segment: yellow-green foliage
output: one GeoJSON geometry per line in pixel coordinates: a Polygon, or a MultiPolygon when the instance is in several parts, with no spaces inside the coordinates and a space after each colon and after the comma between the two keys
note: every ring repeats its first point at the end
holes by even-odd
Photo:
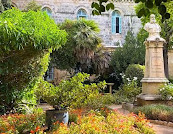
{"type": "Polygon", "coordinates": [[[79,108],[87,105],[89,100],[92,98],[98,99],[97,98],[99,95],[99,90],[100,90],[105,87],[106,83],[105,82],[101,82],[97,84],[93,83],[89,85],[90,84],[84,84],[84,81],[89,79],[89,75],[85,73],[78,73],[77,75],[73,77],[69,80],[61,81],[58,86],[53,86],[52,84],[45,82],[41,82],[38,86],[36,93],[39,98],[41,97],[48,103],[55,106],[55,105],[59,107],[57,108],[64,108],[68,107],[79,108]]]}
{"type": "Polygon", "coordinates": [[[54,132],[54,134],[58,133],[63,134],[84,134],[82,133],[89,134],[142,134],[155,134],[154,130],[153,130],[149,124],[149,123],[145,118],[143,114],[141,114],[138,116],[134,115],[136,114],[123,115],[118,112],[114,111],[116,112],[111,112],[106,114],[108,115],[105,117],[98,112],[92,112],[86,115],[82,116],[78,115],[77,123],[71,123],[69,127],[68,126],[61,123],[58,130],[54,132]]]}

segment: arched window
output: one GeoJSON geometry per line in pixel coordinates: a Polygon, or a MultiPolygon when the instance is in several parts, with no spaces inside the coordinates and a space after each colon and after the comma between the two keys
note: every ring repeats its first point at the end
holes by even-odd
{"type": "Polygon", "coordinates": [[[45,6],[42,10],[42,11],[46,11],[49,16],[51,17],[52,16],[52,12],[50,8],[46,7],[45,6]]]}
{"type": "Polygon", "coordinates": [[[122,25],[121,17],[119,11],[114,11],[112,14],[112,33],[121,33],[121,29],[122,25]]]}
{"type": "Polygon", "coordinates": [[[80,9],[77,13],[77,19],[83,18],[87,19],[87,13],[84,9],[80,9]]]}

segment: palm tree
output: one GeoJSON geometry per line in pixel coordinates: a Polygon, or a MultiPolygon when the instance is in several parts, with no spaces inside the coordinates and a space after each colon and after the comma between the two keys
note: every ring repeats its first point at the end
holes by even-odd
{"type": "Polygon", "coordinates": [[[76,30],[73,38],[75,42],[76,46],[74,49],[74,54],[77,60],[81,65],[82,70],[86,70],[91,63],[91,61],[94,57],[94,51],[96,50],[97,46],[101,41],[102,40],[98,37],[98,33],[97,31],[92,29],[93,25],[96,25],[93,23],[87,23],[87,21],[83,19],[82,19],[76,22],[76,28],[80,30],[77,31],[76,30]]]}
{"type": "Polygon", "coordinates": [[[54,51],[52,54],[52,61],[58,68],[63,69],[80,68],[83,70],[81,71],[87,72],[88,69],[91,64],[91,59],[93,58],[94,54],[94,52],[97,46],[101,41],[101,40],[98,35],[99,31],[99,27],[98,26],[94,21],[90,20],[81,19],[79,20],[71,21],[73,20],[67,20],[59,26],[63,29],[68,33],[67,41],[66,45],[61,48],[57,51],[54,51]]]}

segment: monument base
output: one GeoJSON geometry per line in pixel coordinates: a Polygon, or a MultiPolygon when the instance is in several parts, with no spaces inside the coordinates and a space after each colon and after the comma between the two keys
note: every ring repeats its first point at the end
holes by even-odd
{"type": "Polygon", "coordinates": [[[161,88],[165,84],[170,81],[167,80],[167,78],[144,78],[141,80],[142,84],[142,93],[145,94],[149,94],[153,95],[151,94],[158,95],[159,93],[159,88],[161,88]]]}
{"type": "Polygon", "coordinates": [[[142,106],[152,104],[160,104],[173,105],[171,100],[167,99],[169,100],[162,100],[161,95],[147,94],[143,94],[143,93],[137,96],[137,104],[138,106],[142,106]]]}

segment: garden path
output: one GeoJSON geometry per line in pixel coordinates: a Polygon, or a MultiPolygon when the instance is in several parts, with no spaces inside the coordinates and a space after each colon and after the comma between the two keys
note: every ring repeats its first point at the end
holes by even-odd
{"type": "MultiPolygon", "coordinates": [[[[162,125],[159,125],[151,123],[151,126],[152,124],[154,131],[155,129],[156,134],[173,134],[173,128],[171,127],[166,126],[162,125]]],[[[128,110],[122,109],[122,105],[112,105],[107,107],[109,107],[109,108],[118,110],[119,112],[124,114],[128,114],[130,112],[128,110]]]]}

